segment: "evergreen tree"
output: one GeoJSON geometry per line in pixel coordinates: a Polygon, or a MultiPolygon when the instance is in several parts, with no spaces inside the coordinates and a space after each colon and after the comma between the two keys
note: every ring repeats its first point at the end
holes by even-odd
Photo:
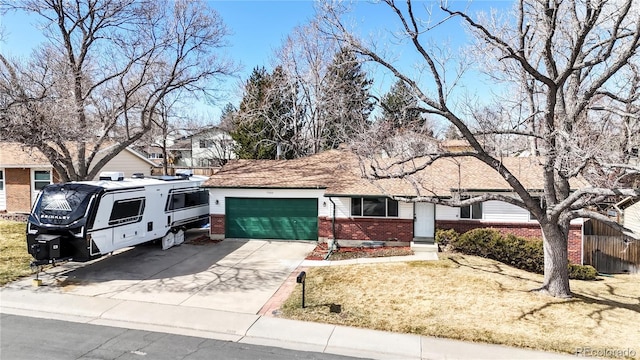
{"type": "Polygon", "coordinates": [[[417,98],[411,91],[404,81],[398,80],[391,88],[389,92],[383,96],[380,103],[382,108],[382,119],[388,122],[392,129],[400,129],[408,126],[412,127],[424,125],[424,120],[419,109],[419,102],[417,98]]]}
{"type": "Polygon", "coordinates": [[[230,133],[233,129],[233,118],[237,115],[238,109],[231,103],[227,103],[221,112],[220,121],[220,128],[230,133]]]}
{"type": "Polygon", "coordinates": [[[239,109],[232,118],[232,128],[231,135],[235,142],[235,150],[238,157],[244,159],[262,159],[291,158],[295,155],[293,141],[298,132],[299,122],[294,110],[296,97],[295,86],[290,84],[284,71],[279,67],[274,70],[273,74],[269,74],[264,67],[254,69],[249,79],[245,85],[245,93],[241,102],[239,109]],[[282,149],[280,154],[278,148],[282,149]]]}
{"type": "Polygon", "coordinates": [[[362,69],[362,65],[353,52],[348,49],[341,49],[334,58],[328,69],[325,79],[324,91],[320,96],[324,128],[322,134],[324,149],[336,148],[342,143],[347,142],[352,139],[354,133],[364,130],[368,125],[368,119],[374,105],[369,90],[373,82],[362,69]]]}

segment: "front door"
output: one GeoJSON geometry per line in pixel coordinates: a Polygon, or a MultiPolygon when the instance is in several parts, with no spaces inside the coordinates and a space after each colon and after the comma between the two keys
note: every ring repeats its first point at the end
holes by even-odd
{"type": "Polygon", "coordinates": [[[435,205],[430,203],[420,203],[415,203],[414,232],[414,238],[435,238],[435,205]]]}

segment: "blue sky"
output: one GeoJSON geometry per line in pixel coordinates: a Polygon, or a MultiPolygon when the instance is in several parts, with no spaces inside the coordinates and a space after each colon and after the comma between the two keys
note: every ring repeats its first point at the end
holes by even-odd
{"type": "MultiPolygon", "coordinates": [[[[296,26],[303,25],[314,16],[314,4],[310,0],[208,0],[209,5],[218,11],[232,34],[228,39],[230,46],[224,50],[230,58],[244,66],[237,79],[229,79],[225,84],[228,96],[206,112],[216,114],[227,102],[238,103],[236,88],[239,79],[245,80],[256,66],[270,67],[274,50],[280,47],[284,39],[296,26]]],[[[3,17],[0,22],[5,31],[5,39],[0,44],[0,51],[5,54],[28,56],[32,49],[44,40],[38,29],[34,26],[37,20],[18,13],[12,13],[3,17]]],[[[374,5],[367,1],[357,2],[354,18],[363,31],[368,32],[379,30],[389,26],[387,21],[393,16],[384,5],[374,5]]],[[[455,44],[465,36],[464,32],[453,23],[441,26],[436,33],[442,42],[449,41],[455,44]]],[[[474,4],[475,8],[501,7],[510,6],[511,1],[498,1],[476,0],[474,4]]],[[[391,79],[374,79],[383,85],[378,85],[378,93],[388,87],[391,79]]],[[[455,7],[462,7],[468,5],[466,0],[456,0],[455,7]]],[[[416,1],[416,6],[429,6],[430,1],[416,1]]]]}

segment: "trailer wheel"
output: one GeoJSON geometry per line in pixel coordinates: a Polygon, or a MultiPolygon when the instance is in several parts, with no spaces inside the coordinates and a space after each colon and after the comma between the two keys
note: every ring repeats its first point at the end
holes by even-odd
{"type": "Polygon", "coordinates": [[[174,241],[174,245],[179,245],[183,243],[185,239],[185,233],[183,229],[178,229],[178,230],[175,234],[174,241]]]}
{"type": "Polygon", "coordinates": [[[175,234],[171,231],[169,231],[162,239],[162,250],[166,250],[174,246],[175,242],[175,234]]]}

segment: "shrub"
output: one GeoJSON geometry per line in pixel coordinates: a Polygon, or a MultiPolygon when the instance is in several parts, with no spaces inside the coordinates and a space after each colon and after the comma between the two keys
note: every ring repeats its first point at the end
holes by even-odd
{"type": "Polygon", "coordinates": [[[455,250],[462,252],[466,254],[475,255],[492,259],[499,261],[517,268],[536,273],[542,273],[544,268],[544,255],[543,251],[542,240],[536,239],[526,239],[511,235],[504,236],[496,230],[490,229],[474,229],[463,234],[456,240],[452,240],[451,244],[455,250]]]}
{"type": "Polygon", "coordinates": [[[585,265],[569,264],[569,278],[579,280],[595,280],[597,276],[597,270],[593,267],[589,265],[585,265]]]}
{"type": "Polygon", "coordinates": [[[451,243],[454,249],[467,254],[490,258],[498,260],[499,255],[495,249],[502,247],[502,235],[496,230],[479,228],[477,229],[471,230],[463,234],[456,240],[452,240],[451,243]]]}
{"type": "Polygon", "coordinates": [[[460,235],[453,229],[444,230],[442,229],[437,229],[436,231],[435,238],[435,242],[442,246],[442,247],[446,247],[448,245],[453,241],[457,241],[460,235]]]}
{"type": "MultiPolygon", "coordinates": [[[[449,242],[453,249],[466,254],[479,256],[489,258],[512,266],[527,271],[542,274],[544,271],[544,256],[543,243],[541,239],[527,239],[511,235],[504,236],[496,230],[479,228],[467,232],[459,236],[453,236],[449,237],[449,242]]],[[[569,278],[580,280],[595,280],[597,276],[596,269],[588,265],[583,265],[569,264],[569,278]]],[[[442,231],[446,233],[453,230],[442,231]]],[[[443,233],[442,238],[446,237],[443,233]]]]}

